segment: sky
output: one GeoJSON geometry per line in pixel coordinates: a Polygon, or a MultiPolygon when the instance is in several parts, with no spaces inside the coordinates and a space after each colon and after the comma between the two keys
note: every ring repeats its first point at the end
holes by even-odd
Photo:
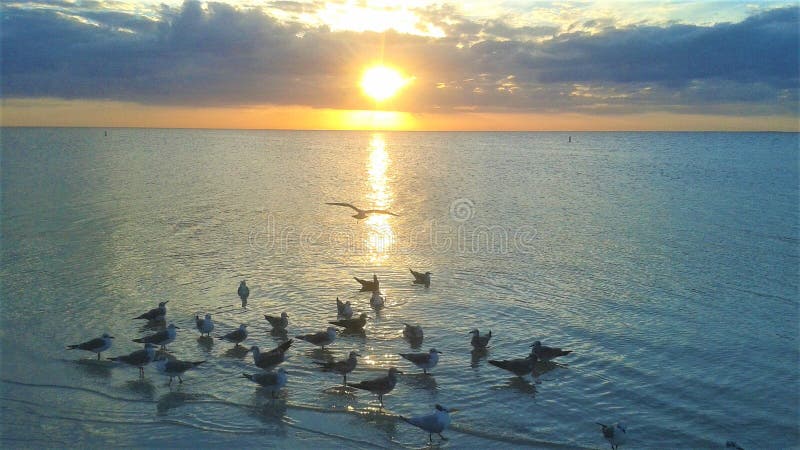
{"type": "Polygon", "coordinates": [[[1,18],[2,70],[0,80],[3,126],[58,126],[292,129],[512,130],[758,130],[799,131],[800,25],[797,1],[542,1],[520,0],[478,1],[296,1],[292,0],[199,2],[195,1],[3,1],[1,18]],[[391,67],[405,82],[395,95],[379,102],[366,94],[359,84],[365,69],[377,65],[391,67]]]}

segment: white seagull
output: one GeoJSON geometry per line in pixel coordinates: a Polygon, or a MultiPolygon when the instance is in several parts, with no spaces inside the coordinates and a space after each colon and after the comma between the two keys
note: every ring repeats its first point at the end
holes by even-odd
{"type": "Polygon", "coordinates": [[[431,276],[432,272],[427,272],[423,273],[415,271],[409,268],[410,271],[414,278],[413,284],[423,284],[426,288],[430,288],[431,276]]]}
{"type": "Polygon", "coordinates": [[[417,367],[422,368],[424,374],[428,374],[427,370],[431,369],[437,365],[441,352],[432,347],[428,353],[401,353],[400,356],[416,365],[417,367]]]}
{"type": "Polygon", "coordinates": [[[287,373],[284,368],[280,368],[275,372],[266,372],[251,374],[243,373],[243,377],[248,379],[262,386],[266,391],[270,392],[272,398],[276,398],[276,392],[283,388],[287,381],[287,373]]]}
{"type": "Polygon", "coordinates": [[[100,360],[100,353],[110,348],[112,344],[112,340],[114,337],[109,335],[108,333],[104,333],[101,337],[97,338],[78,344],[72,345],[68,345],[66,349],[78,349],[93,352],[97,354],[97,360],[100,360]]]}
{"type": "Polygon", "coordinates": [[[214,328],[214,324],[210,314],[205,314],[205,318],[201,319],[197,314],[196,317],[196,325],[197,329],[201,332],[201,336],[204,334],[210,336],[211,330],[212,332],[214,328]]]}
{"type": "Polygon", "coordinates": [[[383,214],[395,216],[400,216],[387,210],[375,209],[363,210],[349,203],[337,202],[326,202],[327,205],[341,206],[348,207],[356,211],[356,214],[351,216],[357,220],[365,219],[370,214],[383,214]]]}
{"type": "Polygon", "coordinates": [[[598,422],[596,423],[602,427],[602,433],[604,438],[610,443],[612,450],[616,450],[621,444],[625,443],[627,439],[626,428],[623,423],[616,423],[611,426],[608,426],[598,422]]]}
{"type": "Polygon", "coordinates": [[[419,428],[429,433],[429,442],[432,442],[432,434],[438,434],[441,439],[446,441],[447,439],[441,434],[449,425],[451,421],[449,414],[457,412],[459,409],[451,408],[446,408],[438,404],[435,405],[436,410],[434,413],[427,415],[408,418],[401,415],[400,418],[406,422],[419,428]]]}
{"type": "Polygon", "coordinates": [[[385,297],[381,296],[379,291],[374,291],[371,296],[370,301],[370,305],[373,309],[378,310],[384,307],[385,303],[385,297]]]}
{"type": "Polygon", "coordinates": [[[336,298],[337,304],[337,315],[348,319],[352,317],[353,311],[350,301],[341,302],[338,297],[336,298]]]}
{"type": "Polygon", "coordinates": [[[332,344],[336,338],[336,329],[333,327],[329,327],[324,331],[320,331],[320,332],[296,336],[296,338],[310,343],[314,345],[319,346],[323,349],[328,345],[332,344]]]}

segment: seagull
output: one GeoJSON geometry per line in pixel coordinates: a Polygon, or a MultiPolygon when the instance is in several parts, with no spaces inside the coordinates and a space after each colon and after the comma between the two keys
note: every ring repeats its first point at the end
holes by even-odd
{"type": "Polygon", "coordinates": [[[573,352],[570,350],[563,350],[560,348],[550,347],[541,345],[541,342],[537,340],[531,345],[532,349],[532,353],[536,354],[539,360],[544,361],[549,361],[557,357],[564,356],[573,352]]]}
{"type": "Polygon", "coordinates": [[[384,307],[385,301],[385,297],[381,296],[379,291],[374,291],[370,299],[370,305],[373,309],[378,310],[384,307]]]}
{"type": "Polygon", "coordinates": [[[170,378],[168,385],[171,385],[173,378],[176,377],[179,379],[179,383],[182,383],[181,375],[188,370],[192,369],[207,361],[199,361],[193,362],[189,361],[171,360],[166,357],[161,357],[160,359],[156,360],[155,365],[159,373],[170,378]]]}
{"type": "Polygon", "coordinates": [[[487,335],[480,336],[480,333],[478,329],[474,329],[468,334],[472,334],[471,344],[474,350],[482,350],[486,348],[492,336],[491,329],[487,335]]]}
{"type": "Polygon", "coordinates": [[[352,317],[353,313],[352,307],[349,301],[342,303],[337,296],[336,302],[337,300],[337,315],[344,317],[348,319],[352,317]]]}
{"type": "Polygon", "coordinates": [[[449,425],[451,420],[449,414],[457,412],[459,410],[454,408],[450,409],[444,407],[438,404],[435,405],[436,410],[434,413],[427,415],[407,418],[401,415],[400,418],[404,421],[421,429],[429,433],[429,442],[432,442],[432,434],[436,433],[444,441],[448,440],[441,434],[449,425]]]}
{"type": "Polygon", "coordinates": [[[372,209],[368,210],[363,210],[349,203],[335,202],[326,202],[327,205],[341,206],[348,207],[356,211],[356,214],[351,216],[358,221],[366,218],[370,214],[383,214],[395,216],[400,216],[387,210],[372,209]]]}
{"type": "Polygon", "coordinates": [[[310,343],[314,345],[322,347],[323,350],[326,345],[330,345],[335,341],[336,337],[336,329],[333,327],[328,327],[326,331],[321,331],[316,333],[301,335],[296,336],[296,338],[310,343]]]}
{"type": "Polygon", "coordinates": [[[357,357],[361,355],[355,351],[351,351],[347,360],[328,362],[320,362],[314,361],[314,363],[320,365],[323,370],[334,372],[343,376],[343,385],[347,386],[346,378],[348,373],[352,372],[355,368],[357,364],[357,357]]]}
{"type": "Polygon", "coordinates": [[[285,330],[288,325],[288,316],[286,312],[282,312],[280,316],[276,316],[264,315],[264,317],[270,324],[273,328],[273,330],[281,330],[285,331],[285,330]]]}
{"type": "Polygon", "coordinates": [[[294,340],[288,340],[275,348],[262,354],[258,346],[252,346],[248,351],[253,353],[254,364],[258,367],[267,370],[283,362],[287,359],[285,353],[292,344],[294,340]]]}
{"type": "Polygon", "coordinates": [[[204,334],[210,336],[211,330],[212,332],[214,328],[214,324],[211,318],[211,314],[205,314],[205,318],[201,319],[197,314],[196,317],[196,325],[197,329],[201,332],[201,336],[204,334]]]}
{"type": "Polygon", "coordinates": [[[534,365],[537,360],[537,356],[532,352],[528,357],[520,359],[504,360],[489,360],[488,363],[513,373],[519,377],[522,377],[529,373],[532,373],[534,365]]]}
{"type": "Polygon", "coordinates": [[[366,324],[366,319],[368,318],[366,313],[361,313],[358,318],[345,319],[334,321],[330,321],[329,323],[346,329],[349,331],[363,331],[363,329],[366,324]]]}
{"type": "Polygon", "coordinates": [[[97,354],[97,360],[100,360],[100,353],[107,350],[111,347],[112,343],[111,339],[115,338],[107,333],[104,333],[101,337],[97,338],[78,344],[72,345],[68,345],[66,349],[78,349],[93,352],[97,354]]]}
{"type": "Polygon", "coordinates": [[[138,367],[140,372],[140,378],[144,378],[144,371],[143,367],[153,361],[155,357],[155,350],[157,346],[150,343],[145,343],[144,348],[122,356],[108,358],[109,360],[121,362],[128,365],[138,367]]]}
{"type": "Polygon", "coordinates": [[[367,291],[378,292],[380,291],[380,283],[378,279],[376,274],[373,274],[373,279],[372,281],[361,279],[357,277],[353,278],[362,285],[360,291],[363,292],[367,291]]]}
{"type": "Polygon", "coordinates": [[[242,303],[242,307],[246,307],[247,303],[247,300],[250,294],[250,291],[247,285],[245,280],[242,280],[237,291],[238,295],[240,298],[242,303]]]}
{"type": "Polygon", "coordinates": [[[431,272],[427,272],[423,273],[414,271],[414,270],[409,268],[410,272],[414,276],[415,280],[414,279],[413,284],[423,284],[426,288],[430,288],[431,272]]]}
{"type": "Polygon", "coordinates": [[[158,307],[152,309],[147,312],[142,314],[134,319],[145,319],[149,321],[161,321],[165,319],[166,311],[166,303],[168,303],[168,299],[167,301],[159,302],[158,307]]]}
{"type": "Polygon", "coordinates": [[[431,369],[437,365],[441,352],[432,347],[428,353],[401,353],[400,356],[416,365],[418,367],[423,369],[423,373],[427,375],[427,370],[431,369]]]}
{"type": "Polygon", "coordinates": [[[275,393],[285,386],[287,379],[287,373],[284,368],[280,368],[275,372],[266,372],[251,374],[243,373],[243,377],[248,379],[262,386],[265,390],[269,391],[273,399],[277,397],[275,393]]]}
{"type": "Polygon", "coordinates": [[[149,343],[161,346],[161,350],[166,349],[166,345],[173,342],[175,340],[177,332],[175,330],[180,328],[171,323],[166,327],[166,329],[150,335],[132,340],[133,342],[142,343],[149,343]]]}
{"type": "Polygon", "coordinates": [[[602,427],[602,433],[604,438],[610,443],[612,450],[616,450],[621,444],[625,443],[627,438],[625,425],[621,423],[616,423],[612,426],[608,426],[598,422],[595,422],[602,427]]]}
{"type": "Polygon", "coordinates": [[[247,325],[242,323],[239,328],[223,336],[217,338],[222,339],[232,343],[236,343],[237,348],[241,342],[242,342],[246,339],[248,334],[246,329],[247,325]]]}
{"type": "Polygon", "coordinates": [[[414,326],[407,323],[404,323],[403,335],[407,338],[412,341],[422,341],[423,337],[423,332],[422,327],[418,325],[414,326]]]}
{"type": "Polygon", "coordinates": [[[369,391],[378,395],[381,407],[383,407],[383,403],[382,399],[384,395],[392,391],[396,384],[397,380],[397,374],[402,374],[403,372],[398,370],[396,367],[390,367],[386,376],[376,378],[355,383],[347,383],[347,386],[369,391]]]}

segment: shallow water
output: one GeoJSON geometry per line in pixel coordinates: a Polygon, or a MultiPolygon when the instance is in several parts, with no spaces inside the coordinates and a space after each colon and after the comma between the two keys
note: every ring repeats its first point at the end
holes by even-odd
{"type": "Polygon", "coordinates": [[[565,133],[408,133],[155,130],[7,129],[2,130],[2,440],[5,446],[144,446],[423,447],[428,435],[398,420],[397,415],[428,414],[436,403],[459,408],[442,447],[605,447],[596,422],[626,421],[630,448],[710,448],[734,440],[745,448],[800,446],[798,352],[798,134],[768,133],[574,133],[570,144],[565,133]],[[240,374],[255,371],[251,358],[221,341],[199,339],[193,315],[212,313],[216,336],[248,323],[248,344],[270,349],[283,340],[271,334],[262,314],[289,313],[289,336],[321,330],[336,317],[336,296],[371,314],[365,336],[341,336],[325,352],[297,340],[284,367],[290,372],[288,384],[274,402],[240,374]],[[63,348],[110,331],[117,339],[105,356],[125,354],[139,348],[130,340],[152,331],[134,317],[168,299],[168,319],[182,328],[168,350],[180,359],[208,361],[172,387],[150,366],[140,381],[136,370],[63,348]],[[340,393],[341,377],[315,369],[312,360],[343,359],[353,348],[363,355],[350,381],[381,375],[392,364],[405,372],[380,413],[376,397],[366,392],[340,393]],[[575,351],[555,365],[542,366],[538,382],[516,379],[485,361],[525,356],[536,339],[575,351]],[[444,354],[429,377],[397,355],[412,350],[402,335],[403,322],[421,324],[426,334],[419,352],[435,347],[444,354]],[[370,278],[379,275],[388,306],[376,314],[352,277],[370,278]],[[348,208],[324,205],[335,200],[392,210],[400,217],[376,216],[357,222],[348,208]],[[488,353],[472,356],[469,343],[471,328],[494,332],[488,353]],[[434,272],[431,288],[412,285],[408,268],[434,272]],[[235,292],[241,279],[247,279],[252,294],[244,310],[235,292]]]}

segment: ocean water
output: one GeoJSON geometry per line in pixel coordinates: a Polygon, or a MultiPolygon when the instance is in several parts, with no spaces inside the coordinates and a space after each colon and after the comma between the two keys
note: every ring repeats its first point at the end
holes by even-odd
{"type": "Polygon", "coordinates": [[[629,434],[627,448],[722,448],[728,439],[746,448],[800,447],[800,365],[798,330],[798,135],[781,133],[396,133],[2,128],[2,347],[0,441],[4,447],[279,447],[279,448],[392,448],[427,446],[428,435],[396,418],[431,412],[435,403],[459,409],[442,448],[606,448],[596,422],[625,421],[629,434]],[[263,315],[285,311],[290,315],[289,336],[321,330],[336,318],[335,299],[350,300],[356,311],[370,314],[365,336],[340,336],[325,352],[296,340],[283,367],[291,374],[278,399],[274,400],[240,375],[257,371],[251,357],[218,340],[199,340],[194,314],[212,313],[218,336],[246,322],[251,333],[245,344],[268,349],[284,340],[270,332],[263,315]],[[126,354],[140,347],[130,340],[154,331],[132,318],[168,299],[168,320],[179,326],[178,339],[168,347],[174,357],[208,361],[184,377],[185,383],[166,386],[166,379],[149,366],[142,381],[136,369],[93,360],[94,354],[64,349],[109,331],[117,339],[103,357],[126,354]],[[319,371],[311,361],[344,358],[351,349],[361,354],[359,366],[347,379],[354,382],[382,374],[390,365],[405,371],[381,412],[374,394],[341,392],[339,376],[319,371]],[[540,365],[538,380],[522,380],[486,363],[487,360],[524,357],[533,341],[574,350],[557,365],[540,365]],[[423,374],[397,354],[436,348],[443,354],[431,377],[423,374]],[[380,278],[387,305],[380,313],[352,277],[380,278]],[[400,216],[349,217],[354,212],[325,202],[352,202],[358,206],[388,208],[400,216]],[[470,329],[493,330],[487,354],[470,354],[470,329]],[[426,333],[420,350],[414,350],[401,335],[404,322],[420,324],[426,333]],[[413,285],[408,268],[434,272],[430,289],[413,285]],[[252,294],[245,309],[235,294],[240,280],[246,279],[252,294]]]}

